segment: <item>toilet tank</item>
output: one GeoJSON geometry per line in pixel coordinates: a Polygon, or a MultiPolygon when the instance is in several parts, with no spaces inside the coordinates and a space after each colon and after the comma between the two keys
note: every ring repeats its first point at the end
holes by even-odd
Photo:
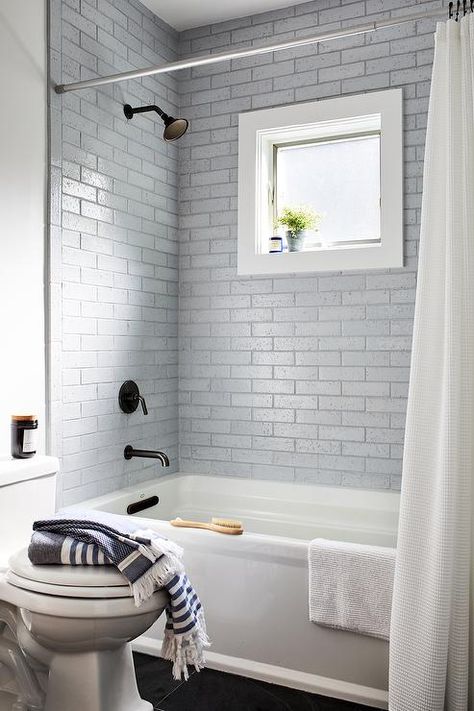
{"type": "Polygon", "coordinates": [[[54,513],[56,501],[56,485],[59,463],[56,458],[37,455],[32,458],[23,460],[0,456],[0,569],[7,567],[8,558],[18,550],[28,545],[31,535],[32,524],[34,520],[47,517],[54,513]]]}

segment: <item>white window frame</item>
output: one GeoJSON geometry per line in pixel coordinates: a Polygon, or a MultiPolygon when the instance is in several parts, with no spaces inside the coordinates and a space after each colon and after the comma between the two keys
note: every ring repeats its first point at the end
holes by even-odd
{"type": "Polygon", "coordinates": [[[239,132],[238,275],[293,273],[313,271],[333,271],[396,268],[403,266],[403,158],[402,89],[394,89],[351,96],[284,106],[244,113],[239,116],[239,132]],[[350,132],[380,130],[381,184],[381,241],[377,243],[328,246],[309,251],[277,254],[265,252],[270,235],[268,231],[270,202],[268,192],[273,184],[273,166],[274,146],[280,143],[315,138],[326,138],[344,133],[344,125],[350,126],[350,132]]]}

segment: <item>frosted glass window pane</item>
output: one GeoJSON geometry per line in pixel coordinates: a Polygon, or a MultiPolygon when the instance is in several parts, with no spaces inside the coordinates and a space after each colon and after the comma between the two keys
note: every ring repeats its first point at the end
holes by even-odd
{"type": "Polygon", "coordinates": [[[329,142],[278,147],[276,159],[277,181],[276,212],[280,213],[283,207],[307,205],[323,215],[318,232],[306,246],[328,245],[340,243],[380,241],[380,135],[373,135],[368,137],[350,138],[329,142]]]}

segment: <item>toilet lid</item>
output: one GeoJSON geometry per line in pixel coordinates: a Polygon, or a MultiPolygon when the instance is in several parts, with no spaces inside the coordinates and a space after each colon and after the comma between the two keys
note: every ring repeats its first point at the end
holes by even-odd
{"type": "Polygon", "coordinates": [[[7,579],[16,586],[46,594],[73,597],[127,597],[132,594],[128,582],[120,572],[113,566],[33,565],[28,557],[27,549],[23,549],[10,558],[7,579]]]}

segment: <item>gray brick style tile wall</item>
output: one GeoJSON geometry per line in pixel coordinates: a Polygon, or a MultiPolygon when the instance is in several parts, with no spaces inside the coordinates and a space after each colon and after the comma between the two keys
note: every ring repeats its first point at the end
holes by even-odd
{"type": "MultiPolygon", "coordinates": [[[[50,287],[52,302],[50,325],[50,449],[62,457],[61,503],[71,503],[161,474],[164,470],[140,461],[125,462],[121,451],[126,443],[167,450],[174,468],[182,471],[374,488],[399,488],[415,292],[425,130],[432,62],[434,21],[424,20],[370,34],[269,55],[264,55],[58,97],[51,91],[50,287]],[[246,278],[237,275],[237,114],[251,109],[399,86],[403,87],[405,132],[405,266],[402,270],[313,274],[246,278]],[[126,123],[121,110],[125,103],[158,103],[191,119],[191,131],[174,146],[162,142],[160,120],[145,115],[126,123]],[[120,414],[116,399],[122,380],[137,379],[148,401],[150,416],[120,414]]],[[[442,6],[441,1],[387,0],[319,0],[177,34],[135,0],[50,0],[50,69],[52,83],[108,74],[187,56],[302,35],[442,6]]]]}
{"type": "MultiPolygon", "coordinates": [[[[68,504],[178,469],[178,361],[177,338],[178,284],[177,184],[178,180],[177,147],[161,141],[163,125],[156,115],[142,115],[127,123],[122,110],[124,102],[139,105],[156,103],[172,113],[178,110],[177,79],[170,75],[58,96],[51,92],[51,268],[52,294],[51,325],[51,450],[61,456],[61,504],[68,504]],[[121,413],[117,401],[119,386],[125,379],[136,379],[146,399],[150,415],[121,413]],[[162,470],[148,460],[124,461],[123,448],[129,442],[139,447],[164,449],[170,457],[172,470],[162,470]]],[[[52,0],[50,7],[50,56],[51,78],[54,83],[73,81],[177,59],[177,33],[134,0],[52,0]]]]}
{"type": "MultiPolygon", "coordinates": [[[[423,20],[361,36],[190,70],[180,83],[182,113],[191,120],[191,132],[180,145],[180,465],[182,471],[375,488],[399,488],[414,306],[425,130],[433,52],[434,21],[423,20]],[[405,203],[405,266],[402,270],[244,278],[236,274],[237,234],[237,138],[238,114],[247,110],[400,86],[404,96],[405,203]]],[[[441,2],[319,0],[264,14],[186,31],[180,36],[180,51],[183,56],[293,37],[358,24],[374,19],[441,7],[441,2]]]]}

